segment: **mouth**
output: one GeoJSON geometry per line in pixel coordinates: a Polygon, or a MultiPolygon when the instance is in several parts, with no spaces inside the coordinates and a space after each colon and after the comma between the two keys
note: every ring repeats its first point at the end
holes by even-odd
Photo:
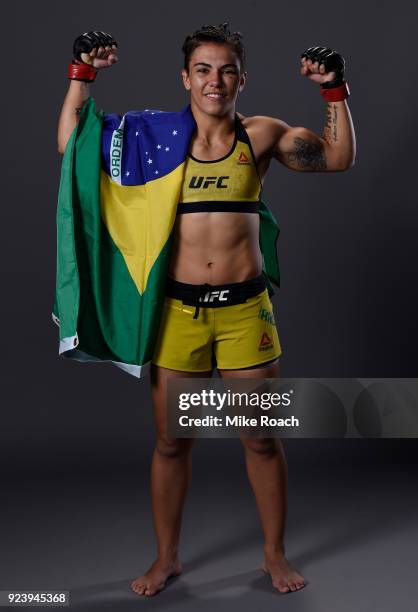
{"type": "Polygon", "coordinates": [[[209,93],[204,95],[210,99],[212,99],[217,100],[225,98],[226,96],[225,94],[217,93],[209,93]]]}

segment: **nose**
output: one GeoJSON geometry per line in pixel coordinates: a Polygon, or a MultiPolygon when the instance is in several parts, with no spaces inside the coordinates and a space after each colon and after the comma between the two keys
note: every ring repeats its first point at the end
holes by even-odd
{"type": "Polygon", "coordinates": [[[217,71],[215,70],[210,76],[209,83],[210,85],[215,87],[221,85],[222,85],[222,73],[221,71],[217,71]]]}

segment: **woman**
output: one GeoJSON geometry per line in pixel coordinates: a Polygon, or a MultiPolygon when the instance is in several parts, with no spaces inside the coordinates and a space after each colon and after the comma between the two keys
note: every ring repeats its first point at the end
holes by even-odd
{"type": "MultiPolygon", "coordinates": [[[[230,33],[226,23],[219,26],[204,26],[186,38],[183,47],[185,61],[182,76],[184,86],[190,93],[190,105],[197,126],[191,141],[178,208],[165,305],[151,371],[152,392],[157,432],[151,472],[153,510],[158,549],[158,557],[145,574],[133,581],[131,587],[137,594],[151,596],[163,589],[169,577],[179,575],[182,569],[178,551],[182,512],[191,473],[191,439],[170,438],[167,434],[166,411],[167,381],[171,378],[210,377],[215,366],[223,378],[274,378],[280,376],[278,359],[281,350],[271,304],[262,273],[262,256],[260,251],[258,203],[261,198],[262,184],[272,158],[297,171],[343,171],[354,165],[355,137],[347,102],[348,90],[343,78],[344,61],[339,54],[322,47],[309,48],[301,57],[301,74],[321,85],[321,92],[326,101],[326,123],[322,137],[303,127],[292,128],[280,119],[263,116],[246,117],[236,112],[236,102],[246,83],[245,54],[240,33],[230,33]]],[[[242,437],[248,476],[255,495],[264,535],[264,571],[271,575],[273,586],[283,593],[300,589],[305,583],[303,577],[290,567],[285,557],[284,538],[287,501],[287,467],[281,440],[242,437]]],[[[58,132],[59,150],[62,154],[84,102],[90,95],[88,82],[78,79],[89,72],[86,64],[96,72],[117,62],[115,40],[101,32],[92,32],[82,36],[91,44],[80,55],[80,68],[75,66],[60,118],[58,132]]]]}

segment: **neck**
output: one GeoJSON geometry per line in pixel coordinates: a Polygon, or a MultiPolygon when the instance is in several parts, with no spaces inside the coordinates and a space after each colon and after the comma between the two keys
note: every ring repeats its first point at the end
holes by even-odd
{"type": "Polygon", "coordinates": [[[196,122],[197,128],[196,136],[200,140],[210,143],[216,141],[222,141],[232,133],[234,132],[235,124],[235,107],[229,110],[226,114],[221,116],[215,115],[210,115],[202,111],[191,101],[190,105],[193,116],[196,122]]]}

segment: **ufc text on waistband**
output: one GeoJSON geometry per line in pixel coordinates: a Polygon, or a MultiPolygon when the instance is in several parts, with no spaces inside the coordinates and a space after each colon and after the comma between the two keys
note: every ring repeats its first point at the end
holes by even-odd
{"type": "Polygon", "coordinates": [[[252,279],[245,281],[220,285],[213,285],[206,283],[198,285],[183,283],[170,278],[167,280],[166,291],[166,296],[182,300],[183,304],[188,305],[195,306],[194,319],[198,318],[200,308],[205,307],[214,308],[237,304],[245,303],[247,299],[261,293],[266,288],[266,284],[263,274],[252,279]]]}

